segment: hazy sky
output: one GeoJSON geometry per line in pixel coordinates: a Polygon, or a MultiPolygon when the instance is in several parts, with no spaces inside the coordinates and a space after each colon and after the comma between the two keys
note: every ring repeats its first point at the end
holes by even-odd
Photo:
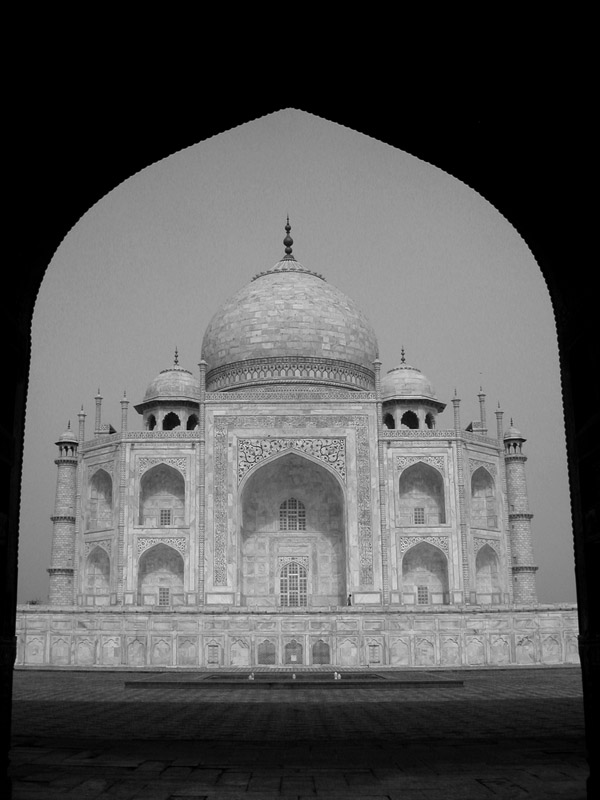
{"type": "Polygon", "coordinates": [[[124,390],[129,400],[129,428],[140,429],[141,419],[133,408],[158,372],[171,366],[178,346],[180,366],[196,371],[205,328],[223,301],[282,257],[285,218],[289,213],[296,258],[357,301],[376,329],[384,372],[399,364],[402,345],[408,362],[431,378],[439,399],[448,404],[437,427],[453,427],[451,398],[458,389],[463,427],[479,417],[478,387],[486,391],[488,427],[495,434],[495,410],[500,400],[506,428],[512,418],[526,438],[527,471],[540,602],[575,602],[573,550],[555,327],[546,284],[529,249],[516,230],[482,196],[438,168],[369,137],[291,108],[263,117],[181,151],[131,177],[90,209],[62,242],[49,267],[39,293],[33,320],[33,347],[26,420],[19,564],[19,602],[47,597],[56,472],[57,440],[69,421],[76,431],[78,410],[85,405],[87,439],[94,426],[94,397],[99,387],[103,396],[103,421],[120,428],[120,404],[124,390]]]}

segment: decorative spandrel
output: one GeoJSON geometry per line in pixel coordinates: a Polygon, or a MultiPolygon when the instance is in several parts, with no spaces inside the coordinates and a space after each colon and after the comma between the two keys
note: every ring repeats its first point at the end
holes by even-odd
{"type": "Polygon", "coordinates": [[[286,450],[295,450],[309,455],[322,461],[335,470],[344,481],[346,480],[346,451],[344,438],[269,438],[238,439],[238,484],[242,480],[246,473],[257,464],[273,455],[286,450]]]}

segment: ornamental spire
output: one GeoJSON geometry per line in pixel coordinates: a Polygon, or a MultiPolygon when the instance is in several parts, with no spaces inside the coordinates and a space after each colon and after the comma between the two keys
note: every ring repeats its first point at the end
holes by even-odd
{"type": "Polygon", "coordinates": [[[405,350],[403,346],[402,345],[401,352],[401,364],[404,364],[405,362],[405,350]]]}
{"type": "Polygon", "coordinates": [[[177,367],[179,363],[178,350],[176,345],[174,356],[174,366],[177,367]]]}
{"type": "Polygon", "coordinates": [[[284,260],[296,260],[292,254],[292,250],[293,240],[290,235],[291,227],[289,223],[289,215],[287,215],[287,221],[285,227],[286,235],[283,241],[285,248],[285,253],[284,260]]]}

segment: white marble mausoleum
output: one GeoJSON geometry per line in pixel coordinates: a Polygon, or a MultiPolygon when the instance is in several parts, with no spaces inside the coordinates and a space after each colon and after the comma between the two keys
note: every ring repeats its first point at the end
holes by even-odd
{"type": "Polygon", "coordinates": [[[130,429],[129,400],[122,398],[119,430],[102,421],[102,397],[97,393],[93,431],[87,431],[82,409],[77,430],[70,428],[58,438],[57,477],[48,605],[18,607],[18,663],[28,665],[188,668],[269,665],[312,665],[421,667],[577,663],[577,618],[574,606],[542,606],[537,603],[531,523],[525,472],[524,436],[495,409],[489,429],[484,392],[479,393],[480,418],[463,427],[458,396],[451,398],[450,418],[428,378],[400,353],[397,366],[383,373],[374,328],[352,300],[294,257],[288,221],[283,259],[250,281],[217,311],[204,334],[199,369],[192,373],[177,363],[157,374],[135,408],[141,418],[140,430],[130,429]]]}

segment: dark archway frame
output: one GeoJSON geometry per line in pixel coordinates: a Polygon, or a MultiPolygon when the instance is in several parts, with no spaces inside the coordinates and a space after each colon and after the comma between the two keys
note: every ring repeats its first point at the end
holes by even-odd
{"type": "MultiPolygon", "coordinates": [[[[446,110],[429,101],[427,114],[407,102],[401,111],[396,105],[348,94],[340,87],[320,103],[313,93],[304,98],[300,89],[295,94],[296,107],[367,134],[437,166],[478,191],[510,221],[530,247],[548,285],[557,324],[572,512],[582,668],[588,751],[600,736],[600,720],[591,710],[598,705],[599,613],[593,597],[593,581],[599,570],[600,390],[597,376],[599,351],[595,292],[590,291],[589,266],[597,252],[586,253],[583,192],[589,149],[582,139],[589,124],[552,90],[552,101],[543,106],[538,90],[523,108],[513,101],[509,108],[480,94],[462,113],[455,103],[446,110]]],[[[9,290],[3,293],[1,318],[5,383],[1,396],[0,433],[0,562],[3,566],[1,649],[4,741],[9,743],[16,600],[19,510],[25,407],[30,356],[30,325],[36,296],[46,268],[63,238],[91,206],[126,178],[176,151],[283,107],[280,98],[260,98],[253,90],[250,106],[224,99],[222,85],[203,95],[201,115],[187,124],[169,119],[165,129],[157,129],[155,104],[127,104],[113,96],[110,110],[99,107],[96,92],[63,97],[50,90],[51,77],[41,78],[37,90],[22,92],[23,107],[14,107],[11,114],[17,135],[10,150],[16,177],[8,192],[15,214],[8,229],[15,241],[9,290]],[[62,107],[45,108],[46,96],[62,107]],[[43,124],[51,115],[55,125],[43,124]]],[[[589,795],[598,793],[597,765],[590,759],[589,795]]],[[[7,762],[7,750],[2,750],[3,768],[7,762]]]]}

